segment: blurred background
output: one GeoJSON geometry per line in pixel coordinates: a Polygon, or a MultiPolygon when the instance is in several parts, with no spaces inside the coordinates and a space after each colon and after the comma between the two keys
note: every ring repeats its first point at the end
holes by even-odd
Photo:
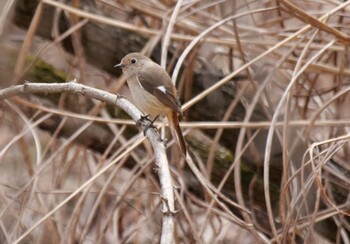
{"type": "MultiPolygon", "coordinates": [[[[168,155],[175,184],[176,208],[180,211],[176,216],[176,243],[350,243],[349,194],[350,178],[349,117],[349,87],[350,2],[334,0],[297,1],[163,0],[91,0],[53,1],[0,0],[0,85],[2,89],[26,82],[59,83],[75,80],[92,87],[123,95],[132,101],[121,71],[113,68],[127,53],[140,51],[162,65],[168,72],[177,86],[185,115],[182,126],[190,154],[208,184],[202,185],[189,168],[167,131],[168,155]],[[217,195],[220,205],[208,194],[209,189],[217,195]],[[237,217],[244,224],[237,224],[237,217]]],[[[133,144],[139,132],[133,121],[119,108],[75,94],[24,94],[0,102],[0,243],[13,243],[29,228],[68,197],[133,144]]],[[[25,237],[23,243],[159,243],[162,219],[160,188],[152,149],[146,140],[85,188],[25,237]]]]}

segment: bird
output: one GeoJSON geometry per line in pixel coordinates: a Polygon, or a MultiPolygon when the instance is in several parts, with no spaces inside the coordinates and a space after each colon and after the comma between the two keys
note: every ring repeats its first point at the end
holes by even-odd
{"type": "Polygon", "coordinates": [[[143,116],[139,119],[149,118],[153,119],[152,123],[161,115],[166,115],[170,128],[172,134],[180,148],[183,155],[186,156],[187,151],[186,146],[179,123],[179,117],[183,118],[183,114],[181,108],[181,104],[178,97],[176,88],[167,72],[158,64],[140,53],[128,53],[121,61],[121,62],[113,67],[121,68],[125,77],[132,97],[136,106],[143,113],[147,116],[143,116]]]}

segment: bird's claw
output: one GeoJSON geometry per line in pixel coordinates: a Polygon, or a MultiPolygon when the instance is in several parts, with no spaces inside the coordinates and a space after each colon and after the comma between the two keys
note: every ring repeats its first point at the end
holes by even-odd
{"type": "Polygon", "coordinates": [[[137,122],[137,124],[139,127],[143,125],[146,120],[148,123],[149,124],[145,125],[145,128],[143,132],[144,134],[145,137],[146,135],[146,133],[149,128],[153,128],[153,129],[157,130],[157,129],[153,124],[157,118],[158,116],[153,120],[150,120],[150,115],[144,115],[144,116],[142,115],[140,119],[137,122]]]}

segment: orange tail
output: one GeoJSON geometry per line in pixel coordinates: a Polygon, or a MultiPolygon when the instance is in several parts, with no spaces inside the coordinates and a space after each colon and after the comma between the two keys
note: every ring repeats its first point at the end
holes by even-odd
{"type": "Polygon", "coordinates": [[[179,125],[179,121],[177,112],[176,111],[172,111],[172,113],[167,116],[168,120],[168,122],[171,128],[171,132],[174,138],[176,138],[176,140],[184,156],[186,156],[186,150],[187,152],[186,145],[185,140],[184,140],[181,129],[179,125]]]}

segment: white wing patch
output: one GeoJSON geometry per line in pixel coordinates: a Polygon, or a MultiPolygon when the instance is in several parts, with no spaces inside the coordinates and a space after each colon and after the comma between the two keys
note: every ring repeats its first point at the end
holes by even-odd
{"type": "Polygon", "coordinates": [[[166,93],[166,88],[163,86],[158,86],[157,89],[164,93],[166,93]]]}

